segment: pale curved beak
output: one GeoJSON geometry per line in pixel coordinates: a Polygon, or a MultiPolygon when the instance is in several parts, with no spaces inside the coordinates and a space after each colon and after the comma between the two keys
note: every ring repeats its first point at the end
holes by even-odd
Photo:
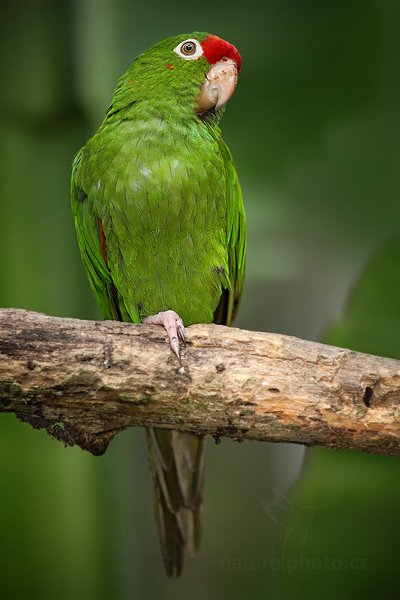
{"type": "Polygon", "coordinates": [[[201,113],[212,108],[218,109],[229,101],[237,85],[238,73],[236,63],[231,59],[224,59],[213,65],[206,74],[204,82],[201,87],[199,96],[197,98],[198,112],[201,113]]]}

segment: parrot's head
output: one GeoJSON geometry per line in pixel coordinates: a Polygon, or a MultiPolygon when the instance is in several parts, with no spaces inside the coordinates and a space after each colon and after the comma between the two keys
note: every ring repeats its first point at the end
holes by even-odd
{"type": "Polygon", "coordinates": [[[116,91],[126,92],[129,85],[132,96],[138,100],[145,100],[160,105],[171,103],[190,110],[191,114],[202,115],[206,113],[219,111],[227,102],[235,90],[241,66],[241,56],[235,46],[216,36],[207,33],[195,32],[194,33],[175,36],[158,43],[139,56],[125,75],[116,91]]]}

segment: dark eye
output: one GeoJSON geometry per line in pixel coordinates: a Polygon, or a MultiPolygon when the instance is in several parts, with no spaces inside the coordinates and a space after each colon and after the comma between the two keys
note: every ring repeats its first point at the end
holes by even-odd
{"type": "Polygon", "coordinates": [[[189,56],[193,55],[196,51],[196,45],[195,43],[190,41],[191,42],[185,42],[182,44],[180,49],[182,54],[186,55],[184,56],[189,56]]]}
{"type": "Polygon", "coordinates": [[[174,50],[180,57],[186,60],[195,60],[202,56],[203,52],[201,44],[195,39],[187,39],[179,44],[174,50]]]}

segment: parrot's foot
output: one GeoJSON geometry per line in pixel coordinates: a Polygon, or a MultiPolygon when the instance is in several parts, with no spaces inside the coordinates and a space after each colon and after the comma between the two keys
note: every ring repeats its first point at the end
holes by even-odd
{"type": "Polygon", "coordinates": [[[163,326],[167,333],[171,350],[174,352],[180,363],[180,342],[185,343],[185,338],[184,325],[182,320],[176,312],[171,310],[166,310],[150,316],[143,319],[143,323],[159,325],[163,326]]]}

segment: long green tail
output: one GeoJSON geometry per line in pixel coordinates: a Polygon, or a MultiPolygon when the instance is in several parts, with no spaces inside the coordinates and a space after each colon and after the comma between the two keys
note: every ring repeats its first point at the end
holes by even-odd
{"type": "Polygon", "coordinates": [[[192,434],[171,430],[150,428],[148,432],[149,460],[153,478],[154,506],[160,542],[164,564],[169,577],[178,578],[182,572],[186,551],[193,555],[199,547],[201,535],[204,470],[204,439],[192,434]]]}

